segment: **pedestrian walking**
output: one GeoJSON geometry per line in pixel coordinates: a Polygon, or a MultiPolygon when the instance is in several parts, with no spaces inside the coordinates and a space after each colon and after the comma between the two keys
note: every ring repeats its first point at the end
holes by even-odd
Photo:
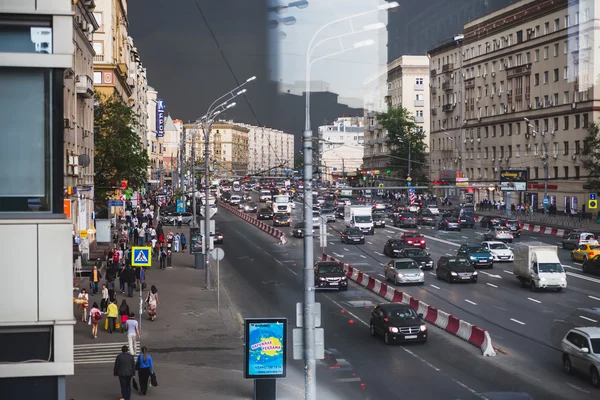
{"type": "Polygon", "coordinates": [[[116,306],[116,301],[113,300],[112,299],[107,308],[107,312],[106,312],[108,323],[108,327],[109,333],[111,333],[112,334],[115,329],[117,320],[119,313],[117,305],[116,306]]]}
{"type": "Polygon", "coordinates": [[[127,296],[129,297],[133,297],[133,292],[135,288],[135,284],[136,280],[135,272],[132,267],[127,267],[122,273],[123,278],[127,284],[127,296]]]}
{"type": "Polygon", "coordinates": [[[127,322],[129,317],[130,311],[129,306],[126,301],[124,298],[119,308],[119,313],[121,321],[121,333],[123,333],[125,329],[125,325],[127,322]]]}
{"type": "Polygon", "coordinates": [[[101,301],[100,308],[102,312],[106,312],[109,302],[110,296],[109,298],[109,293],[106,283],[102,285],[101,297],[102,297],[101,301]]]}
{"type": "Polygon", "coordinates": [[[106,283],[108,290],[109,297],[110,301],[114,301],[116,300],[115,291],[115,278],[113,274],[111,273],[112,274],[107,274],[107,279],[106,283]]]}
{"type": "Polygon", "coordinates": [[[159,256],[159,261],[160,269],[166,269],[167,253],[165,249],[163,248],[162,247],[159,256]]]}
{"type": "Polygon", "coordinates": [[[123,400],[131,400],[131,382],[135,375],[135,360],[133,355],[128,352],[128,346],[124,345],[122,348],[122,353],[116,357],[114,366],[113,375],[119,378],[121,393],[123,400]]]}
{"type": "Polygon", "coordinates": [[[182,249],[182,251],[186,251],[187,239],[185,236],[183,232],[180,236],[180,240],[182,249]]]}
{"type": "Polygon", "coordinates": [[[135,364],[138,371],[139,382],[140,386],[140,391],[142,395],[146,395],[151,374],[153,372],[153,368],[152,357],[148,354],[147,347],[143,346],[135,364]]]}
{"type": "Polygon", "coordinates": [[[177,218],[177,224],[178,228],[181,228],[182,226],[183,221],[182,214],[179,214],[177,218]]]}
{"type": "Polygon", "coordinates": [[[158,291],[155,285],[152,285],[150,291],[149,291],[147,296],[146,301],[148,305],[148,310],[149,320],[154,321],[156,317],[157,313],[157,307],[159,303],[158,295],[158,291]]]}
{"type": "Polygon", "coordinates": [[[94,295],[98,293],[98,288],[99,282],[102,277],[102,275],[98,269],[97,270],[97,266],[94,266],[93,269],[91,276],[92,291],[92,295],[94,295]]]}
{"type": "Polygon", "coordinates": [[[140,333],[138,321],[135,320],[135,313],[131,312],[127,321],[127,335],[129,347],[131,355],[135,356],[137,342],[141,337],[141,333],[140,333]]]}
{"type": "Polygon", "coordinates": [[[79,303],[79,305],[81,313],[81,320],[84,322],[88,321],[87,320],[87,311],[89,300],[89,296],[85,288],[82,288],[78,296],[78,298],[83,300],[83,301],[79,303]]]}
{"type": "Polygon", "coordinates": [[[181,238],[179,234],[179,233],[176,232],[173,239],[174,248],[174,252],[179,252],[180,250],[180,242],[181,238]]]}
{"type": "Polygon", "coordinates": [[[94,302],[91,310],[90,311],[90,324],[92,328],[92,336],[94,339],[97,338],[98,329],[98,325],[100,321],[102,318],[102,313],[98,306],[99,305],[95,302],[94,302]]]}

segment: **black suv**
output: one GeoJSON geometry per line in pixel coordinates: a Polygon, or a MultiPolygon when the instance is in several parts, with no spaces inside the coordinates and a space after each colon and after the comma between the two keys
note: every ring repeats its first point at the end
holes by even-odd
{"type": "Polygon", "coordinates": [[[277,227],[286,226],[290,226],[291,224],[291,216],[288,214],[275,214],[273,218],[273,226],[277,227]]]}
{"type": "Polygon", "coordinates": [[[314,267],[314,279],[316,288],[322,288],[337,289],[341,291],[346,291],[348,288],[348,280],[341,266],[337,262],[325,261],[323,262],[318,262],[314,267]]]}
{"type": "Polygon", "coordinates": [[[407,241],[403,239],[389,239],[385,244],[383,250],[383,254],[386,256],[395,258],[399,257],[400,251],[407,248],[412,248],[413,246],[407,243],[407,241]]]}
{"type": "Polygon", "coordinates": [[[380,304],[374,308],[371,313],[370,326],[370,332],[371,336],[382,335],[385,343],[389,345],[395,342],[418,342],[425,343],[427,340],[427,325],[424,323],[422,314],[418,314],[410,305],[397,303],[380,304]]]}
{"type": "Polygon", "coordinates": [[[264,220],[273,219],[273,211],[267,208],[261,208],[258,212],[257,219],[260,220],[264,220]]]}

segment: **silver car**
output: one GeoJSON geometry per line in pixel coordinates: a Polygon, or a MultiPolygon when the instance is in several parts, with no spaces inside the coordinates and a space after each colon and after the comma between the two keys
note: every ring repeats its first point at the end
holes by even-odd
{"type": "Polygon", "coordinates": [[[416,283],[420,285],[424,285],[424,273],[417,262],[409,258],[400,258],[402,259],[392,260],[387,264],[385,271],[385,279],[391,281],[396,285],[410,283],[416,283]]]}
{"type": "Polygon", "coordinates": [[[507,228],[503,227],[493,227],[487,231],[484,235],[485,240],[489,240],[500,241],[504,242],[505,241],[512,243],[514,236],[511,231],[507,228]]]}
{"type": "Polygon", "coordinates": [[[563,352],[562,361],[564,370],[567,374],[571,374],[576,371],[584,374],[589,377],[593,386],[600,387],[600,327],[578,327],[570,330],[562,340],[561,345],[563,352]]]}
{"type": "Polygon", "coordinates": [[[327,222],[335,222],[336,220],[335,214],[333,209],[322,209],[320,213],[320,215],[321,217],[326,219],[327,222]]]}

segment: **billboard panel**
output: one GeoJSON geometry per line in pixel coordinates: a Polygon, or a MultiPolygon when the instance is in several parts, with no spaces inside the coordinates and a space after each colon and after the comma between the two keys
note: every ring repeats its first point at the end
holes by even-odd
{"type": "Polygon", "coordinates": [[[164,128],[165,122],[164,113],[165,115],[164,101],[162,100],[157,100],[156,105],[157,103],[156,114],[156,136],[157,138],[164,137],[164,128]]]}
{"type": "Polygon", "coordinates": [[[254,379],[267,378],[282,378],[286,377],[287,318],[247,318],[245,322],[244,374],[246,378],[254,379]]]}
{"type": "Polygon", "coordinates": [[[500,189],[503,191],[527,191],[527,170],[516,170],[500,170],[500,189]]]}

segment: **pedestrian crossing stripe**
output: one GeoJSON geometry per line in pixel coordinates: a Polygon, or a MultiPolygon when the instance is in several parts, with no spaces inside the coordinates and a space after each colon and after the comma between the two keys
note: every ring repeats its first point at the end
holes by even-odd
{"type": "Polygon", "coordinates": [[[132,247],[132,266],[145,267],[150,267],[152,259],[151,258],[151,247],[132,247]]]}

